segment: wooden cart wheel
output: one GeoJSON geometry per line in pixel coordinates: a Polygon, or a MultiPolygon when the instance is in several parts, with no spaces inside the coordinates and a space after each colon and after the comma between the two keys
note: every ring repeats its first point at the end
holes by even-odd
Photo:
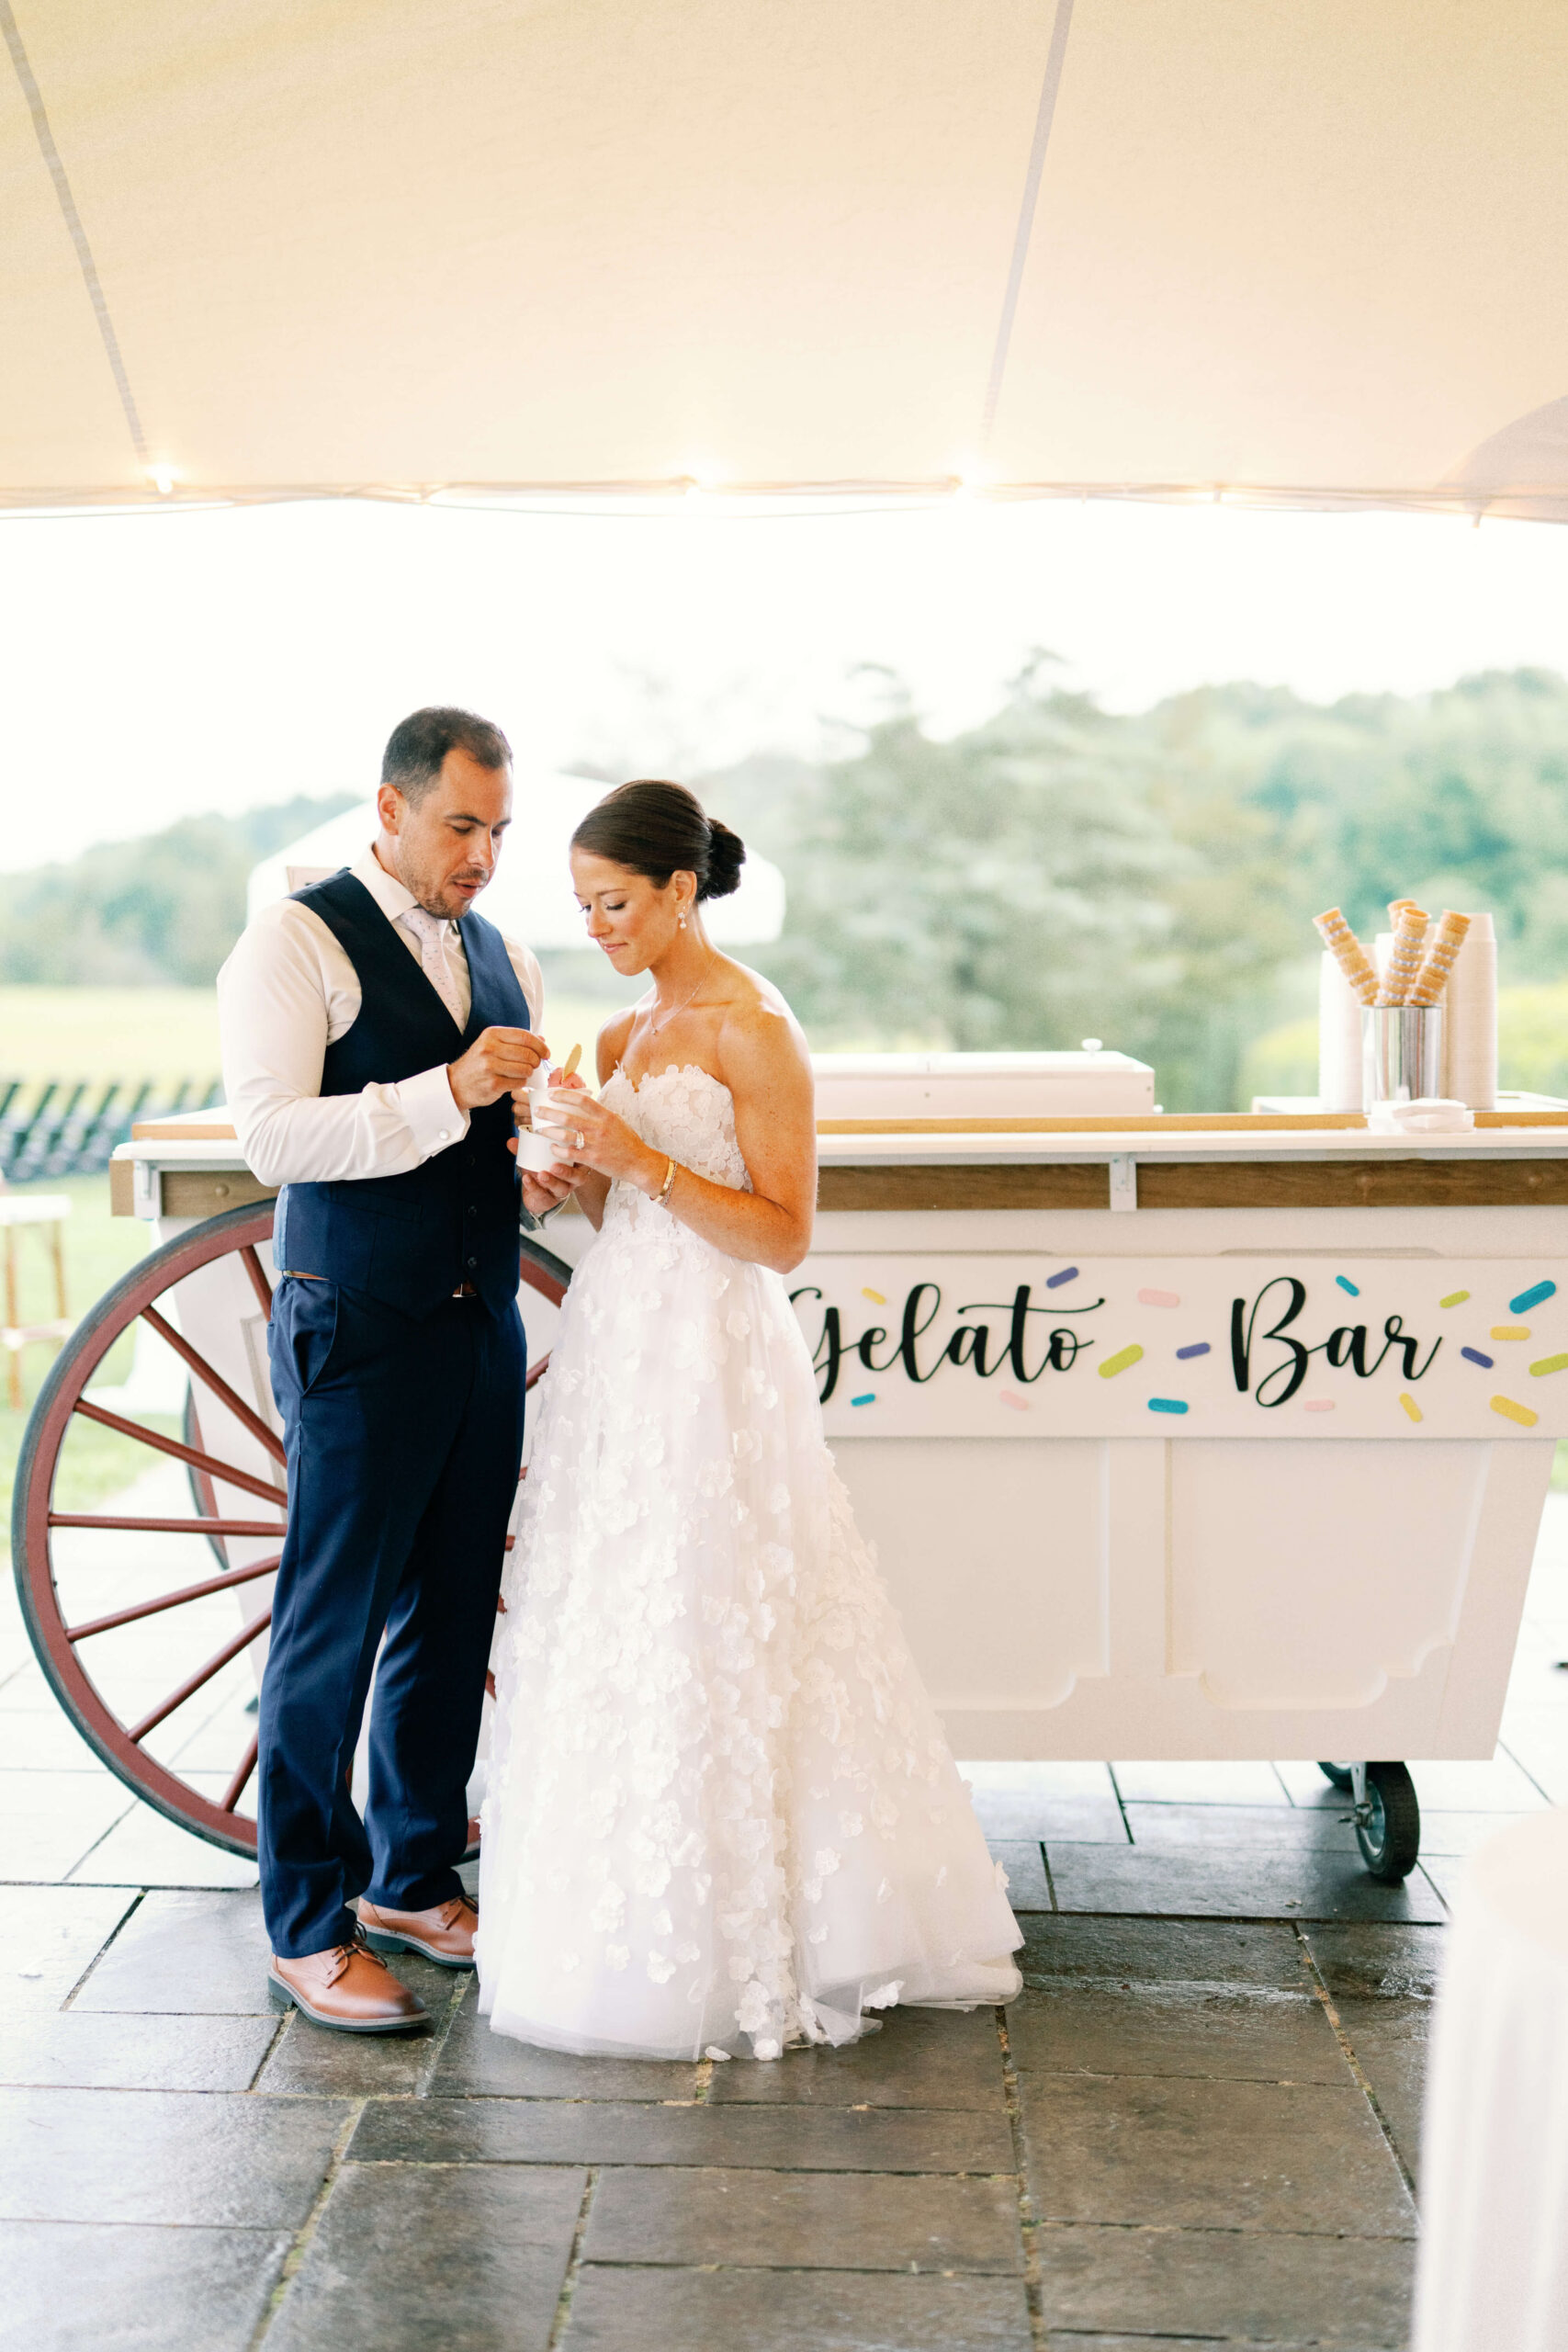
{"type": "MultiPolygon", "coordinates": [[[[284,1447],[265,1372],[273,1204],[228,1211],[150,1252],[84,1317],[56,1360],[30,1417],[18,1462],[13,1517],[13,1558],[21,1607],[39,1661],[67,1713],[107,1766],[165,1817],[238,1855],[255,1851],[255,1821],[246,1803],[255,1767],[254,1696],[285,1523],[284,1447]],[[140,1324],[152,1329],[183,1361],[191,1383],[177,1437],[92,1396],[110,1349],[140,1324]],[[120,1498],[131,1510],[57,1508],[70,1489],[70,1439],[85,1421],[115,1431],[139,1448],[138,1470],[172,1472],[174,1491],[120,1498]]],[[[563,1299],[571,1269],[530,1238],[521,1244],[520,1279],[554,1305],[563,1299]]],[[[547,1369],[547,1354],[529,1367],[530,1389],[547,1369]]]]}

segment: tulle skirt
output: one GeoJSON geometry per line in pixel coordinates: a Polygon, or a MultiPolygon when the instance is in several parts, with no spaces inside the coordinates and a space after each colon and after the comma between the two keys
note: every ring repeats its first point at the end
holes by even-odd
{"type": "Polygon", "coordinates": [[[724,1256],[664,1214],[615,1192],[602,1234],[573,1277],[544,1392],[497,1656],[497,1702],[480,1859],[479,2003],[496,2030],[552,2049],[659,2058],[776,2056],[792,2042],[852,2041],[868,2013],[898,2002],[964,2007],[1013,1996],[1020,1932],[895,1614],[825,1445],[811,1363],[780,1276],[724,1256]]]}

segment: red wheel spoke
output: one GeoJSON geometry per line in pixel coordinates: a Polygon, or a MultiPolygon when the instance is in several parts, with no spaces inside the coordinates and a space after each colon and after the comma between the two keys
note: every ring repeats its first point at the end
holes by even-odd
{"type": "MultiPolygon", "coordinates": [[[[162,1245],[119,1279],[63,1349],[59,1376],[36,1414],[17,1517],[17,1572],[28,1629],[48,1678],[68,1713],[126,1785],[221,1849],[255,1855],[258,1744],[236,1714],[272,1620],[269,1609],[242,1625],[238,1611],[270,1598],[262,1580],[278,1570],[288,1519],[280,1430],[243,1342],[260,1318],[271,1323],[276,1280],[268,1265],[276,1207],[271,1201],[230,1211],[162,1245]],[[233,1611],[215,1610],[220,1624],[192,1636],[187,1657],[227,1629],[222,1646],[160,1702],[137,1695],[151,1711],[132,1725],[110,1674],[94,1678],[95,1658],[114,1666],[118,1652],[107,1640],[95,1651],[92,1639],[167,1615],[172,1634],[181,1606],[213,1601],[229,1587],[246,1587],[233,1611]],[[77,1413],[189,1473],[193,1492],[133,1510],[140,1497],[106,1498],[102,1508],[56,1510],[61,1458],[77,1413]],[[114,1341],[142,1321],[171,1346],[190,1377],[185,1428],[150,1412],[144,1422],[85,1397],[114,1341]],[[205,1774],[149,1751],[181,1743],[176,1710],[190,1705],[192,1722],[212,1715],[232,1724],[232,1774],[221,1797],[205,1774]],[[98,1537],[148,1537],[146,1564],[133,1579],[116,1574],[89,1620],[68,1625],[61,1605],[81,1566],[116,1568],[115,1545],[98,1537]],[[161,1553],[151,1538],[209,1538],[217,1557],[161,1553]],[[231,1270],[211,1284],[180,1289],[192,1276],[224,1266],[231,1270]],[[257,1556],[233,1567],[228,1538],[257,1556]],[[193,1581],[164,1589],[183,1561],[193,1581]]],[[[519,1284],[555,1306],[565,1297],[570,1270],[541,1248],[520,1251],[519,1284]]],[[[548,1355],[525,1374],[531,1390],[547,1375],[548,1355]]]]}
{"type": "Polygon", "coordinates": [[[254,1770],[258,1755],[259,1733],[253,1735],[244,1755],[221,1801],[220,1809],[227,1814],[233,1811],[254,1770]]]}
{"type": "Polygon", "coordinates": [[[527,1373],[525,1382],[525,1391],[531,1391],[537,1383],[545,1376],[550,1363],[550,1355],[547,1351],[527,1373]]]}
{"type": "Polygon", "coordinates": [[[114,1531],[183,1533],[257,1538],[282,1538],[287,1531],[282,1522],[266,1522],[215,1518],[185,1519],[134,1516],[110,1516],[51,1512],[46,1520],[49,1528],[101,1529],[114,1531]]]}
{"type": "Polygon", "coordinates": [[[87,1623],[64,1629],[67,1640],[74,1643],[180,1605],[218,1593],[275,1572],[281,1563],[279,1555],[162,1596],[87,1623]]]}
{"type": "Polygon", "coordinates": [[[238,1634],[136,1725],[130,1727],[126,1735],[132,1743],[139,1743],[260,1635],[271,1623],[270,1607],[238,1634]]]}
{"type": "Polygon", "coordinates": [[[272,1290],[254,1245],[245,1244],[242,1248],[239,1254],[257,1301],[265,1318],[270,1322],[272,1290]]]}
{"type": "Polygon", "coordinates": [[[155,1307],[149,1306],[142,1310],[142,1317],[186,1364],[189,1369],[235,1417],[274,1461],[282,1464],[286,1459],[283,1442],[254,1410],[249,1407],[155,1307]]]}
{"type": "Polygon", "coordinates": [[[281,1499],[276,1487],[265,1480],[88,1402],[85,1396],[76,1399],[73,1409],[87,1419],[116,1430],[168,1455],[204,1471],[214,1479],[277,1504],[281,1499]]]}

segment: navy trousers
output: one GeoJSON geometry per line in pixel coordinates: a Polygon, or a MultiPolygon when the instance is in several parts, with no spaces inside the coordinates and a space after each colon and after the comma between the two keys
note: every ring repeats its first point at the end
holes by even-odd
{"type": "Polygon", "coordinates": [[[274,1952],[293,1959],[346,1941],[357,1924],[347,1905],[361,1892],[395,1909],[425,1909],[461,1892],[456,1867],[467,1845],[467,1801],[523,1438],[526,1346],[515,1306],[497,1317],[476,1297],[446,1300],[428,1318],[411,1320],[367,1295],[328,1282],[284,1277],[275,1294],[269,1338],[273,1387],[285,1425],[290,1502],[259,1713],[258,1843],[264,1907],[274,1952]],[[363,1822],[352,1803],[348,1780],[382,1633],[370,1736],[370,1789],[363,1822]]]}

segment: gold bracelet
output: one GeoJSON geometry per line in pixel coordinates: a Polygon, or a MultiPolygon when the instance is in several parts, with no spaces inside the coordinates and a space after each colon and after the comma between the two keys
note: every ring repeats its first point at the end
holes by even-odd
{"type": "Polygon", "coordinates": [[[653,1204],[662,1208],[667,1206],[677,1171],[677,1164],[672,1156],[667,1158],[666,1170],[662,1185],[659,1193],[653,1196],[653,1204]]]}

